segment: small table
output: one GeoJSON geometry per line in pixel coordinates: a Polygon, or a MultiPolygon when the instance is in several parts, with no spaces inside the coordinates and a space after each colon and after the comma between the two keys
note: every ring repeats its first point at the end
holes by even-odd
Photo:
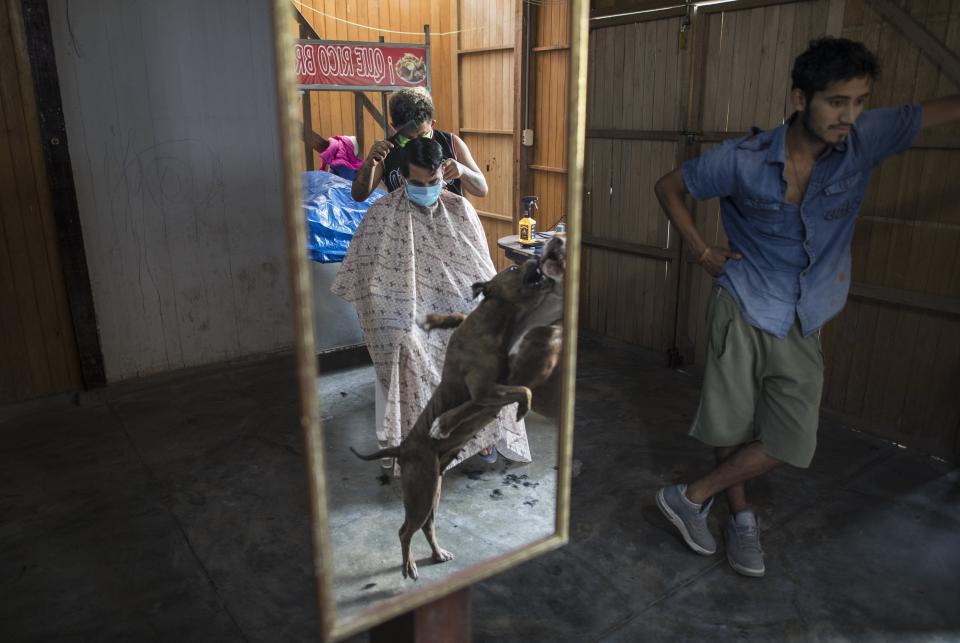
{"type": "Polygon", "coordinates": [[[536,250],[541,247],[546,243],[541,239],[540,246],[524,246],[520,244],[518,235],[510,235],[498,239],[497,245],[504,250],[507,258],[517,264],[523,264],[527,259],[538,257],[536,250]]]}

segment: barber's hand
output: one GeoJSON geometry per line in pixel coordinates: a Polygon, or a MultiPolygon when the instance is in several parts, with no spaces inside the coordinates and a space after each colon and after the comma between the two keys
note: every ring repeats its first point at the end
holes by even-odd
{"type": "Polygon", "coordinates": [[[700,265],[712,276],[717,276],[722,270],[728,260],[738,260],[742,259],[742,255],[729,249],[716,246],[708,246],[697,260],[700,265]]]}
{"type": "Polygon", "coordinates": [[[392,143],[386,140],[377,140],[371,147],[366,160],[372,167],[382,164],[387,155],[394,146],[392,143]]]}
{"type": "Polygon", "coordinates": [[[454,159],[451,158],[444,161],[442,165],[443,173],[443,179],[446,181],[451,181],[462,177],[466,169],[463,165],[454,159]]]}

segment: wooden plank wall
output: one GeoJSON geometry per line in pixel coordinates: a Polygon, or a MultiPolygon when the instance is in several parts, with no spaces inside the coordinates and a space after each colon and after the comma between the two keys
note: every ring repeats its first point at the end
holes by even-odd
{"type": "Polygon", "coordinates": [[[511,263],[495,245],[499,238],[515,233],[520,213],[520,197],[530,194],[540,196],[539,229],[548,230],[566,216],[566,160],[570,21],[569,2],[563,1],[530,5],[529,10],[530,32],[528,70],[523,72],[521,55],[517,53],[523,45],[524,3],[517,0],[461,0],[459,10],[461,29],[500,20],[498,30],[466,31],[459,36],[461,131],[482,170],[486,173],[491,192],[486,199],[471,198],[481,215],[495,263],[500,270],[511,263]],[[525,125],[534,131],[534,143],[531,149],[521,148],[517,140],[525,125]],[[490,87],[497,87],[501,90],[491,95],[490,87]],[[524,88],[524,72],[529,74],[524,88]]]}
{"type": "Polygon", "coordinates": [[[49,0],[51,23],[82,226],[108,381],[287,349],[292,341],[285,238],[283,225],[270,4],[238,4],[224,0],[195,3],[159,3],[148,0],[97,0],[78,11],[65,0],[49,0]]]}
{"type": "Polygon", "coordinates": [[[654,181],[675,166],[678,152],[677,131],[682,128],[678,106],[683,102],[682,71],[678,40],[680,20],[679,16],[592,29],[590,38],[588,96],[588,133],[585,181],[587,188],[584,215],[583,275],[581,289],[581,326],[615,338],[663,351],[672,346],[676,287],[676,238],[671,238],[669,225],[653,194],[654,181]]]}
{"type": "Polygon", "coordinates": [[[510,264],[497,245],[497,239],[514,233],[515,207],[514,188],[517,169],[515,162],[516,104],[520,98],[517,94],[516,58],[517,34],[521,17],[517,0],[458,0],[457,11],[460,32],[456,37],[455,66],[457,70],[458,130],[487,179],[490,192],[483,198],[467,195],[480,215],[493,261],[499,270],[510,264]]]}
{"type": "MultiPolygon", "coordinates": [[[[810,39],[826,32],[829,0],[810,1],[725,11],[709,6],[701,17],[706,38],[703,74],[699,80],[702,95],[700,129],[715,140],[724,134],[746,132],[753,126],[768,129],[779,125],[790,112],[790,72],[793,59],[806,48],[810,39]]],[[[677,339],[679,349],[688,361],[702,366],[705,352],[705,313],[712,286],[712,278],[698,266],[692,264],[688,276],[680,286],[686,323],[681,323],[677,339]]],[[[699,231],[709,243],[724,246],[728,244],[719,217],[719,201],[711,201],[694,205],[695,216],[699,231]]],[[[693,155],[708,151],[715,143],[706,142],[693,155]]]]}
{"type": "Polygon", "coordinates": [[[532,8],[531,74],[529,114],[534,132],[534,143],[531,160],[528,170],[530,175],[526,183],[530,188],[530,193],[540,197],[540,212],[537,224],[539,229],[548,230],[566,216],[568,83],[570,58],[569,47],[570,13],[569,2],[553,2],[532,8]]]}
{"type": "MultiPolygon", "coordinates": [[[[960,184],[957,180],[960,163],[960,126],[954,125],[924,132],[916,146],[904,154],[887,160],[875,170],[855,234],[853,249],[853,297],[844,312],[825,329],[823,336],[827,365],[827,379],[823,403],[848,419],[892,439],[938,455],[960,459],[960,316],[960,227],[960,184]],[[906,306],[896,302],[907,299],[916,305],[906,306]]],[[[883,71],[870,100],[871,106],[896,105],[957,93],[960,88],[941,73],[920,51],[860,0],[846,0],[843,35],[863,41],[880,56],[883,71]]],[[[960,53],[960,3],[943,0],[924,2],[913,0],[904,6],[920,24],[955,53],[960,53]]]]}
{"type": "Polygon", "coordinates": [[[19,0],[3,0],[0,4],[0,125],[5,133],[0,139],[0,404],[29,399],[76,389],[82,385],[78,357],[65,287],[50,193],[40,139],[39,125],[19,0]]]}

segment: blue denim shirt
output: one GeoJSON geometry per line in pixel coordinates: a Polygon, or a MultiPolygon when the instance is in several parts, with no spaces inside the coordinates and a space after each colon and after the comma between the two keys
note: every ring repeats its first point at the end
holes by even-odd
{"type": "Polygon", "coordinates": [[[687,189],[699,201],[719,197],[722,222],[732,250],[742,254],[742,260],[729,260],[714,281],[732,294],[749,324],[783,339],[798,319],[804,336],[814,333],[841,311],[846,302],[851,278],[851,245],[855,223],[873,168],[885,158],[909,149],[921,126],[922,110],[920,105],[863,111],[843,143],[830,148],[816,161],[801,205],[785,201],[785,135],[790,121],[772,130],[755,132],[746,138],[725,141],[708,152],[683,164],[682,173],[687,189]]]}

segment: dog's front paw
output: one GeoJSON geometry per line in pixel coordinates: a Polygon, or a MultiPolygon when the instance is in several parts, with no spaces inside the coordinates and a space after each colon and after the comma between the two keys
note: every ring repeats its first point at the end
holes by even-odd
{"type": "Polygon", "coordinates": [[[440,549],[432,554],[432,558],[434,562],[440,563],[449,561],[454,559],[454,555],[446,550],[440,549]]]}
{"type": "Polygon", "coordinates": [[[424,313],[420,313],[415,317],[415,322],[417,326],[426,331],[430,331],[432,328],[428,318],[428,315],[424,313]]]}
{"type": "Polygon", "coordinates": [[[450,431],[446,429],[440,418],[436,418],[431,425],[429,436],[439,440],[448,438],[450,435],[450,431]]]}

